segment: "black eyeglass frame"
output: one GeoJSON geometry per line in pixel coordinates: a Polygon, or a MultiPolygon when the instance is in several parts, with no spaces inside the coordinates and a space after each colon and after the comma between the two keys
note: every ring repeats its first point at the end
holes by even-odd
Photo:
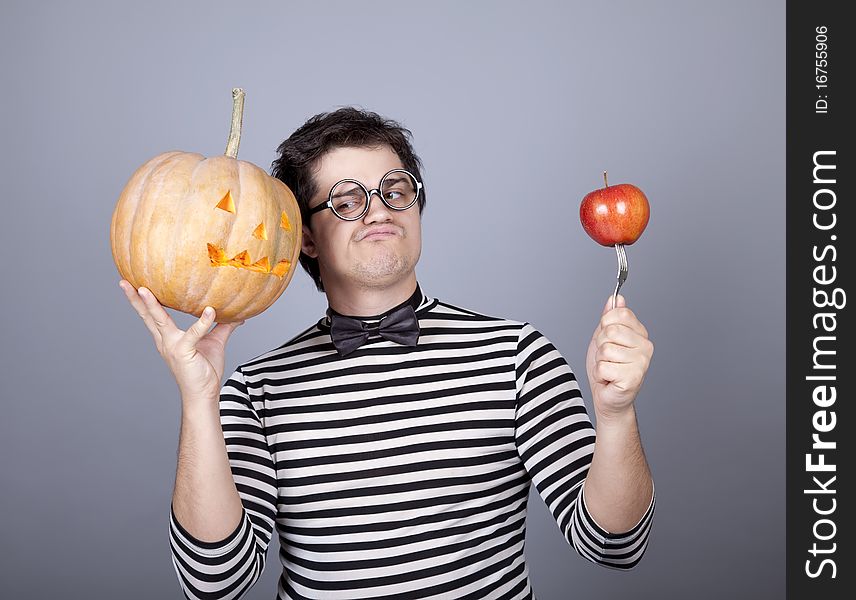
{"type": "Polygon", "coordinates": [[[308,210],[308,217],[322,210],[329,208],[337,218],[347,221],[355,221],[361,219],[368,213],[373,194],[377,193],[384,205],[391,210],[400,211],[408,210],[418,201],[423,185],[413,174],[403,169],[393,169],[387,173],[382,177],[378,188],[369,190],[363,183],[357,180],[348,178],[339,181],[331,187],[327,201],[320,204],[308,210]],[[333,206],[333,202],[332,195],[337,186],[347,182],[354,183],[360,187],[366,195],[366,203],[363,209],[359,215],[352,217],[345,217],[338,213],[333,206]],[[381,192],[385,179],[395,173],[403,173],[409,176],[416,184],[416,192],[412,201],[406,207],[397,207],[390,204],[383,196],[381,192]]]}

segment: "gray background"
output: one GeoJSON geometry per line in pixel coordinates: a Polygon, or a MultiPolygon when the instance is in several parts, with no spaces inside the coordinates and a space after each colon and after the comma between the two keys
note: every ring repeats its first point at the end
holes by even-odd
{"type": "MultiPolygon", "coordinates": [[[[354,103],[399,120],[413,131],[429,194],[418,277],[428,294],[476,310],[532,322],[551,338],[573,367],[590,402],[583,355],[615,276],[615,253],[589,240],[578,222],[578,203],[608,168],[612,183],[633,182],[647,193],[653,211],[644,237],[628,249],[630,271],[625,295],[655,341],[655,357],[637,404],[640,424],[660,503],[647,556],[634,572],[622,573],[589,565],[567,546],[538,496],[531,497],[527,556],[538,598],[776,598],[784,595],[784,37],[785,9],[782,1],[534,2],[153,2],[3,2],[0,16],[2,95],[2,365],[0,581],[9,598],[181,598],[168,550],[167,519],[175,466],[179,413],[177,387],[143,326],[122,295],[109,246],[109,220],[119,193],[134,169],[157,153],[177,149],[218,155],[226,145],[233,85],[247,90],[241,157],[268,170],[278,143],[313,114],[354,103]]],[[[227,370],[285,341],[323,314],[326,301],[302,271],[275,305],[240,328],[229,343],[227,370]]],[[[271,600],[279,571],[274,542],[265,575],[247,597],[271,600]]],[[[172,313],[183,328],[192,323],[187,315],[172,313]]]]}

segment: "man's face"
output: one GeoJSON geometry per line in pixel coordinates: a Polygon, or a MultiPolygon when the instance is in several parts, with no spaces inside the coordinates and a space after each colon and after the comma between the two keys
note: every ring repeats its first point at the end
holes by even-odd
{"type": "MultiPolygon", "coordinates": [[[[368,212],[361,219],[354,221],[342,221],[329,208],[310,216],[311,229],[303,225],[303,253],[317,259],[325,289],[329,290],[339,286],[384,287],[412,276],[421,252],[421,224],[418,203],[403,211],[395,211],[384,205],[377,194],[372,194],[368,212]]],[[[310,209],[326,201],[331,187],[343,179],[356,179],[369,189],[377,188],[383,176],[391,170],[404,168],[398,156],[388,147],[374,148],[356,148],[348,147],[335,149],[322,156],[314,175],[318,191],[308,204],[310,209]]]]}

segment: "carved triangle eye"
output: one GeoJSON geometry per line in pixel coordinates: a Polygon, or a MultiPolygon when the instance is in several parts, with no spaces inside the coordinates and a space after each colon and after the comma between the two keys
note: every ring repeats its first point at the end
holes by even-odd
{"type": "Polygon", "coordinates": [[[291,261],[283,259],[278,262],[271,270],[271,273],[280,277],[281,277],[287,273],[291,266],[291,261]]]}
{"type": "Polygon", "coordinates": [[[291,231],[291,225],[287,215],[286,212],[283,211],[281,215],[281,220],[280,225],[282,229],[289,231],[291,231]]]}
{"type": "Polygon", "coordinates": [[[216,206],[216,207],[231,213],[235,215],[236,211],[234,200],[229,189],[216,206]]]}
{"type": "Polygon", "coordinates": [[[253,232],[252,235],[258,239],[263,240],[267,240],[268,238],[264,222],[261,222],[256,228],[253,232]]]}

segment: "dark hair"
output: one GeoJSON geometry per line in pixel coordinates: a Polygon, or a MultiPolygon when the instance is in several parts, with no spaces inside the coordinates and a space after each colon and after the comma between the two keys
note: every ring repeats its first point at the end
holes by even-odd
{"type": "MultiPolygon", "coordinates": [[[[309,202],[319,191],[313,173],[321,158],[329,151],[342,147],[355,147],[362,148],[389,147],[400,159],[404,168],[422,181],[421,171],[422,163],[411,146],[412,133],[396,121],[384,118],[376,113],[352,107],[344,107],[331,112],[318,114],[310,118],[277,147],[278,158],[273,161],[271,174],[289,187],[297,199],[303,223],[311,229],[308,212],[309,202]]],[[[299,259],[300,263],[313,279],[319,291],[324,291],[317,259],[308,256],[301,252],[299,259]]],[[[420,215],[424,207],[426,197],[424,185],[418,201],[420,215]]]]}

